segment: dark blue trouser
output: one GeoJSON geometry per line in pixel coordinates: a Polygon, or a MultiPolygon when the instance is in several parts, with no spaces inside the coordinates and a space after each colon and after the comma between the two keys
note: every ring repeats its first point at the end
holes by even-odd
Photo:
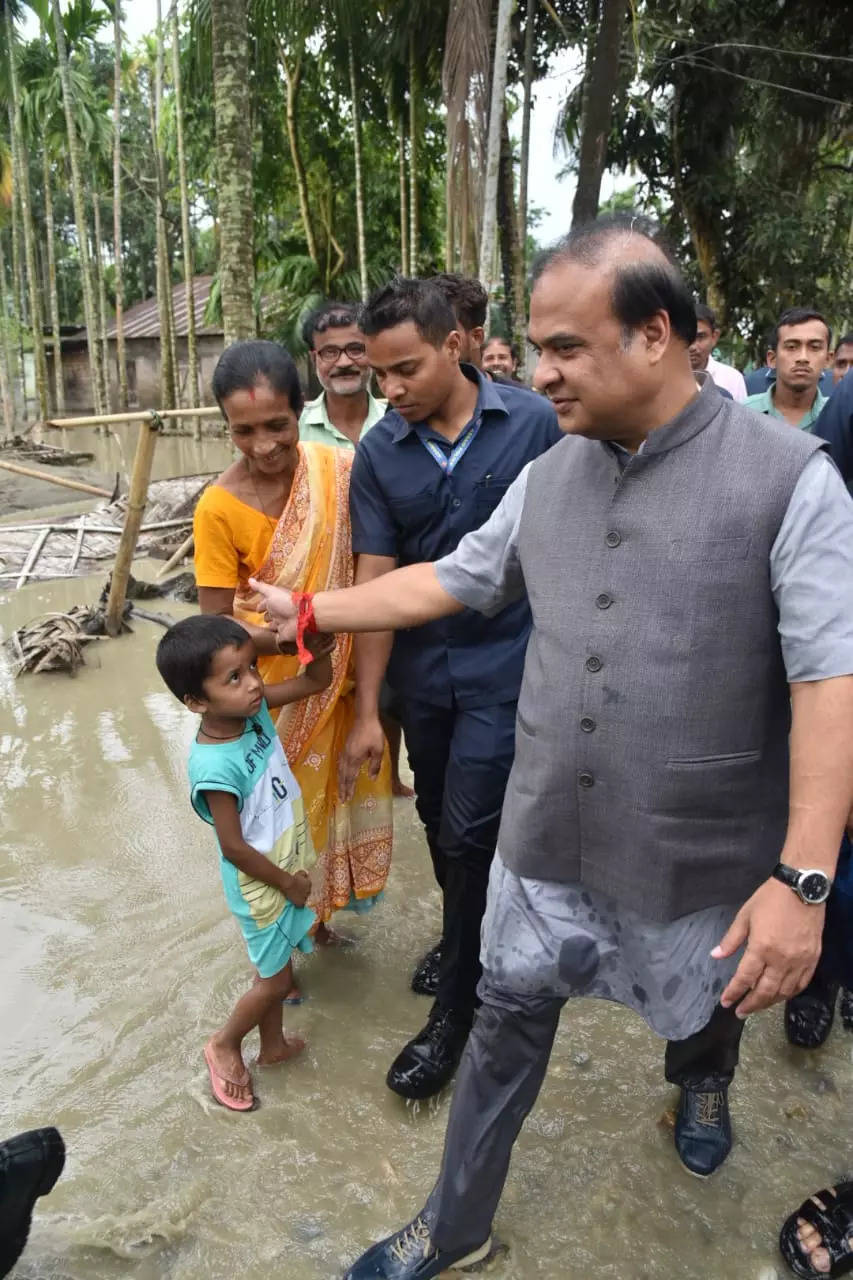
{"type": "Polygon", "coordinates": [[[400,708],[409,760],[414,774],[417,811],[424,826],[436,878],[444,893],[443,951],[438,994],[439,1004],[468,1018],[473,1015],[480,972],[480,928],[485,906],[489,872],[496,845],[501,809],[514,754],[516,701],[478,708],[442,707],[405,697],[400,708]]]}

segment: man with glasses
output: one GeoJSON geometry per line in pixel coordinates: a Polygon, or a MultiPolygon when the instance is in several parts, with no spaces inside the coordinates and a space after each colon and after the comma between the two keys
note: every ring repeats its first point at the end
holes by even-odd
{"type": "Polygon", "coordinates": [[[323,389],[317,398],[306,403],[300,418],[300,439],[304,442],[314,442],[353,450],[361,438],[386,413],[385,401],[374,398],[368,389],[371,373],[366,360],[364,339],[358,324],[358,311],[355,304],[330,302],[311,314],[303,327],[303,337],[309,348],[317,378],[323,389]]]}

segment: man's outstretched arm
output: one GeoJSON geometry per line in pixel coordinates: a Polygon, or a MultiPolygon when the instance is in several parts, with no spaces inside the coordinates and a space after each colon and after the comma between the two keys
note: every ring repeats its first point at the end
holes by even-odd
{"type": "MultiPolygon", "coordinates": [[[[441,587],[433,564],[424,563],[395,570],[369,582],[343,590],[316,593],[313,597],[314,617],[318,631],[352,633],[401,629],[420,625],[432,620],[460,612],[466,606],[441,587]]],[[[251,584],[264,602],[268,618],[275,627],[280,641],[296,638],[296,611],[290,592],[252,579],[251,584]]]]}
{"type": "MultiPolygon", "coordinates": [[[[466,606],[491,617],[524,594],[525,589],[518,551],[518,534],[529,469],[529,463],[509,488],[505,496],[484,526],[464,536],[455,551],[433,564],[423,563],[398,569],[346,590],[316,593],[313,598],[315,623],[319,631],[344,632],[392,631],[411,627],[460,612],[466,606]]],[[[296,637],[296,610],[289,592],[251,580],[264,602],[269,621],[276,629],[280,643],[296,637]]]]}

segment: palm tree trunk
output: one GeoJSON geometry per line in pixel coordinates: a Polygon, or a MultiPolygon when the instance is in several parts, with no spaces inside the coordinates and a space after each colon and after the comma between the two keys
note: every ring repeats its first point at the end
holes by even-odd
{"type": "Polygon", "coordinates": [[[58,65],[61,84],[71,169],[74,218],[78,233],[78,246],[80,257],[82,287],[91,383],[96,414],[101,414],[106,411],[101,399],[102,372],[101,367],[101,348],[96,339],[96,312],[89,251],[84,196],[82,155],[75,123],[75,100],[70,76],[67,50],[59,0],[51,0],[51,8],[54,24],[58,65]]]}
{"type": "Polygon", "coordinates": [[[152,122],[152,142],[155,160],[157,217],[156,222],[156,243],[158,278],[157,298],[160,329],[160,396],[162,408],[178,408],[177,387],[177,371],[174,359],[174,348],[171,277],[166,216],[166,174],[165,157],[161,141],[161,128],[164,62],[164,50],[161,0],[156,1],[156,32],[155,85],[152,122]]]}
{"type": "Polygon", "coordinates": [[[507,120],[505,115],[502,126],[500,179],[498,197],[498,217],[501,257],[507,324],[513,341],[519,353],[525,350],[525,296],[524,263],[519,237],[519,224],[515,198],[513,157],[507,120]]]}
{"type": "Polygon", "coordinates": [[[499,0],[494,56],[492,64],[491,91],[482,228],[479,257],[479,277],[489,291],[496,245],[497,192],[500,163],[501,132],[504,113],[512,7],[512,0],[499,0]]]}
{"type": "Polygon", "coordinates": [[[518,211],[518,237],[521,249],[523,270],[526,262],[527,242],[527,220],[530,137],[532,98],[534,38],[534,24],[536,8],[536,0],[527,0],[525,27],[525,35],[523,73],[523,98],[518,211]]]}
{"type": "MultiPolygon", "coordinates": [[[[187,401],[189,407],[197,407],[199,403],[199,369],[195,319],[194,276],[188,181],[184,143],[183,110],[180,58],[180,38],[177,7],[175,2],[171,10],[172,64],[179,185],[180,191],[182,250],[187,318],[187,401]]],[[[201,418],[194,418],[194,433],[197,440],[201,435],[201,418]]]]}
{"type": "Polygon", "coordinates": [[[577,186],[573,203],[572,218],[574,224],[592,220],[597,215],[615,92],[618,79],[620,51],[627,10],[626,0],[601,0],[598,29],[595,35],[594,55],[584,91],[582,125],[579,152],[577,186]]]}
{"type": "Polygon", "coordinates": [[[306,173],[301,153],[297,123],[297,108],[301,76],[301,57],[297,57],[292,66],[288,62],[287,55],[283,43],[279,39],[279,59],[285,79],[286,89],[285,109],[288,141],[296,182],[299,208],[309,256],[316,267],[320,266],[316,239],[310,205],[306,173]]]}
{"type": "Polygon", "coordinates": [[[361,127],[356,68],[353,42],[351,37],[348,41],[348,55],[353,134],[357,238],[357,249],[361,298],[366,302],[368,295],[368,284],[365,230],[365,207],[361,139],[361,127]]]}
{"type": "Polygon", "coordinates": [[[49,417],[48,382],[44,340],[41,298],[37,267],[35,230],[32,213],[28,149],[23,143],[20,101],[15,50],[16,41],[12,17],[11,4],[4,5],[8,55],[7,63],[9,76],[12,171],[19,192],[29,296],[29,308],[33,347],[36,390],[39,412],[42,419],[49,417]]]}
{"type": "Polygon", "coordinates": [[[113,98],[113,218],[116,354],[118,377],[118,402],[120,411],[127,411],[129,402],[126,351],[123,319],[124,303],[123,273],[122,205],[121,162],[121,86],[122,16],[120,0],[114,0],[114,75],[113,98]]]}
{"type": "Polygon", "coordinates": [[[246,0],[211,0],[216,161],[220,239],[219,271],[221,286],[225,344],[255,335],[255,321],[253,299],[254,274],[252,133],[249,94],[249,63],[246,0]]]}
{"type": "Polygon", "coordinates": [[[16,417],[14,387],[14,358],[9,325],[10,321],[9,315],[6,276],[6,264],[1,233],[0,236],[0,342],[2,342],[2,356],[0,394],[2,400],[4,425],[7,436],[13,435],[16,427],[16,417]]]}
{"type": "Polygon", "coordinates": [[[43,179],[45,210],[45,237],[47,257],[49,310],[50,315],[54,381],[54,398],[55,412],[59,417],[65,414],[64,384],[62,363],[60,318],[55,253],[55,230],[51,167],[48,149],[43,147],[43,179]]]}
{"type": "Polygon", "coordinates": [[[413,276],[417,274],[419,263],[420,235],[419,202],[418,198],[419,142],[417,105],[419,92],[419,82],[414,45],[414,36],[410,33],[409,42],[409,197],[410,227],[409,241],[410,247],[410,269],[413,276]]]}
{"type": "Polygon", "coordinates": [[[91,195],[94,214],[94,239],[92,257],[94,266],[97,290],[98,330],[102,356],[102,394],[107,413],[110,408],[109,352],[107,334],[108,311],[104,265],[101,217],[101,199],[99,189],[93,188],[91,195]]]}
{"type": "Polygon", "coordinates": [[[401,273],[405,276],[410,275],[408,229],[407,186],[406,163],[406,139],[405,116],[401,110],[398,120],[398,159],[400,214],[400,245],[401,273]]]}

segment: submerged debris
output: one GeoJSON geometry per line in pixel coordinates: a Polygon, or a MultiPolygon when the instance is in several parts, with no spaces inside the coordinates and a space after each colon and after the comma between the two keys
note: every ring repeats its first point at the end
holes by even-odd
{"type": "MultiPolygon", "coordinates": [[[[65,672],[73,675],[85,663],[84,646],[91,641],[106,638],[106,607],[110,584],[109,578],[100,596],[98,607],[76,605],[66,612],[54,612],[39,617],[17,629],[5,642],[3,647],[10,657],[14,675],[45,672],[65,672]]],[[[184,573],[160,584],[142,582],[131,577],[128,586],[128,598],[124,607],[121,632],[133,632],[129,620],[135,616],[168,628],[176,621],[174,617],[141,607],[133,600],[166,597],[192,601],[195,584],[192,574],[184,573]]]]}
{"type": "Polygon", "coordinates": [[[86,451],[71,451],[57,447],[32,441],[21,435],[15,435],[0,441],[0,452],[36,462],[41,465],[54,466],[63,466],[78,465],[94,461],[94,453],[86,451]]]}
{"type": "Polygon", "coordinates": [[[73,674],[84,664],[83,645],[99,637],[98,632],[87,629],[95,623],[96,610],[82,606],[75,606],[67,613],[51,613],[36,619],[13,632],[4,645],[11,658],[15,676],[28,672],[35,673],[61,671],[73,674]]]}

